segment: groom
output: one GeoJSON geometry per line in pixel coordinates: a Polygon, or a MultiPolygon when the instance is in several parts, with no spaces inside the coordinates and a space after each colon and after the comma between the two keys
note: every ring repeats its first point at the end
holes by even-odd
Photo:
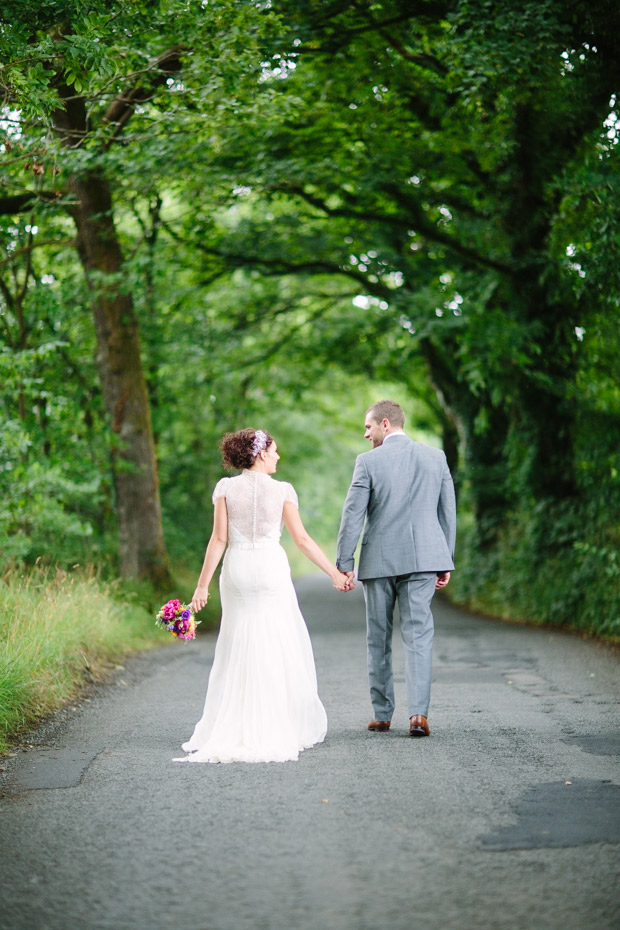
{"type": "Polygon", "coordinates": [[[453,483],[444,452],[411,440],[404,433],[404,412],[398,404],[385,399],[376,403],[366,412],[365,433],[373,448],[357,457],[351,485],[345,500],[338,540],[337,567],[354,582],[354,553],[364,524],[358,575],[363,584],[367,621],[367,652],[370,693],[374,716],[368,725],[368,730],[385,731],[389,729],[395,705],[392,666],[392,628],[395,603],[399,605],[402,638],[405,650],[407,700],[410,720],[409,731],[412,738],[431,735],[427,720],[431,683],[432,644],[434,629],[430,606],[435,590],[447,586],[452,568],[456,531],[456,510],[453,483]]]}

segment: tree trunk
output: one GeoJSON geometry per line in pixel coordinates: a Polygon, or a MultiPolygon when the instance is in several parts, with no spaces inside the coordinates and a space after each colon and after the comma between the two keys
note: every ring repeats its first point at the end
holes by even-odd
{"type": "Polygon", "coordinates": [[[503,411],[494,408],[486,395],[474,396],[460,375],[453,361],[457,356],[456,346],[446,338],[440,346],[425,338],[419,345],[425,359],[430,382],[436,392],[448,424],[446,454],[455,464],[461,459],[464,475],[455,477],[467,479],[469,497],[476,523],[478,543],[481,550],[491,550],[497,543],[498,537],[513,502],[507,484],[506,442],[509,422],[503,411]],[[489,420],[484,431],[476,429],[476,420],[483,407],[489,420]]]}
{"type": "Polygon", "coordinates": [[[146,577],[157,583],[168,581],[168,569],[163,535],[156,461],[147,389],[141,362],[138,329],[131,296],[120,292],[119,283],[123,259],[113,220],[110,188],[103,175],[95,172],[71,179],[70,186],[77,202],[71,209],[78,234],[78,249],[91,291],[97,343],[97,360],[106,411],[118,440],[114,455],[119,533],[119,553],[121,574],[128,577],[146,577]]]}

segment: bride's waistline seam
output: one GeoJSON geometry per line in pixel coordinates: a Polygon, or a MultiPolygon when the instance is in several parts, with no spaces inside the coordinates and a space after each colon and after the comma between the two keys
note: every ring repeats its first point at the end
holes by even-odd
{"type": "Polygon", "coordinates": [[[260,549],[275,548],[280,546],[280,540],[272,540],[268,541],[261,541],[254,543],[248,542],[250,543],[228,542],[228,549],[246,549],[244,550],[260,549]]]}

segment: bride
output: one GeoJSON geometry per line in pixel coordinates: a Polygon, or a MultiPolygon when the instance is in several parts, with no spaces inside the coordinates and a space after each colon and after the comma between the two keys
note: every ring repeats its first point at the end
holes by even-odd
{"type": "Polygon", "coordinates": [[[297,507],[297,496],[291,484],[273,479],[279,458],[275,439],[264,430],[246,429],[224,436],[221,446],[225,466],[242,470],[239,476],[220,479],[212,495],[215,509],[213,530],[196,590],[191,601],[196,612],[208,602],[208,587],[228,542],[220,579],[222,619],[209,680],[203,715],[190,738],[182,747],[188,756],[173,761],[200,762],[283,762],[297,759],[300,751],[323,741],[327,725],[326,714],[318,695],[314,660],[309,635],[296,598],[286,554],[279,542],[283,523],[300,551],[330,577],[335,588],[343,592],[351,587],[345,574],[340,573],[304,529],[297,507]]]}

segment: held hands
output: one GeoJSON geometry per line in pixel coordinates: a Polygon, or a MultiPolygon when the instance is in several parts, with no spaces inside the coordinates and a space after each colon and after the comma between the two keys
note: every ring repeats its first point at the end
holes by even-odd
{"type": "Polygon", "coordinates": [[[191,603],[192,610],[196,613],[206,605],[209,597],[208,589],[205,587],[196,587],[191,603]]]}
{"type": "Polygon", "coordinates": [[[352,591],[355,587],[355,573],[351,571],[346,573],[337,572],[333,579],[333,585],[337,590],[345,592],[352,591]]]}

